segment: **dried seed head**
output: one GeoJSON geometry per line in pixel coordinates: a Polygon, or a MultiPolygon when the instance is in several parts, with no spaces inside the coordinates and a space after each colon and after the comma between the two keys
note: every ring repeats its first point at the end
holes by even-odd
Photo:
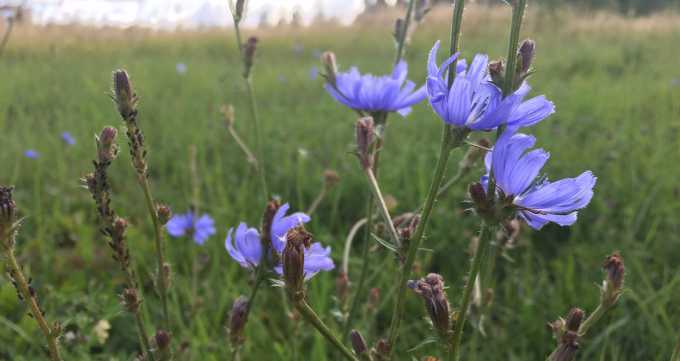
{"type": "Polygon", "coordinates": [[[524,76],[530,71],[533,59],[535,55],[535,42],[530,39],[525,39],[521,44],[518,50],[518,57],[517,72],[520,77],[524,76]]]}
{"type": "Polygon", "coordinates": [[[133,288],[126,288],[123,292],[122,297],[121,295],[123,305],[125,306],[126,310],[132,313],[136,313],[138,310],[141,303],[141,299],[139,297],[137,290],[133,288]]]}
{"type": "Polygon", "coordinates": [[[389,359],[390,353],[391,348],[387,340],[381,338],[376,344],[372,351],[372,355],[375,361],[385,361],[389,359]]]}
{"type": "Polygon", "coordinates": [[[323,65],[325,72],[324,77],[325,75],[326,80],[331,86],[336,87],[336,75],[338,71],[337,68],[336,58],[334,52],[327,51],[321,54],[321,61],[323,65]]]}
{"type": "Polygon", "coordinates": [[[489,63],[488,68],[489,66],[489,73],[491,77],[493,83],[499,87],[502,87],[504,80],[504,75],[505,71],[503,62],[501,60],[497,60],[489,63]]]}
{"type": "Polygon", "coordinates": [[[444,289],[444,284],[443,277],[438,274],[430,273],[423,279],[415,281],[409,281],[409,286],[413,291],[421,296],[425,302],[426,309],[434,327],[441,337],[446,338],[450,331],[450,308],[446,293],[444,289]]]}
{"type": "Polygon", "coordinates": [[[250,37],[247,41],[243,46],[243,53],[245,69],[244,70],[244,77],[249,77],[252,68],[254,64],[256,49],[257,49],[258,37],[250,37]]]}
{"type": "Polygon", "coordinates": [[[372,117],[363,117],[358,120],[356,124],[356,137],[357,151],[361,164],[364,169],[368,169],[372,167],[373,163],[373,155],[371,149],[371,145],[374,139],[374,122],[372,117]]]}
{"type": "Polygon", "coordinates": [[[289,294],[292,299],[296,300],[304,296],[303,292],[304,280],[304,254],[306,249],[311,246],[312,235],[305,230],[303,226],[298,226],[288,231],[286,238],[286,244],[282,254],[283,276],[284,281],[289,294]]]}
{"type": "Polygon", "coordinates": [[[625,274],[625,269],[623,259],[619,252],[614,252],[613,254],[607,257],[603,265],[603,268],[606,273],[605,280],[603,281],[602,292],[602,302],[609,307],[613,306],[618,300],[623,289],[625,274]]]}
{"type": "Polygon", "coordinates": [[[161,204],[157,206],[157,216],[159,221],[161,225],[166,225],[168,222],[172,217],[172,211],[167,205],[161,204]]]}
{"type": "Polygon", "coordinates": [[[323,172],[324,182],[324,186],[328,189],[329,189],[336,185],[340,180],[340,178],[337,172],[333,170],[329,169],[328,169],[323,172]]]}
{"type": "Polygon", "coordinates": [[[119,113],[123,119],[127,121],[130,117],[136,113],[137,98],[134,92],[128,73],[124,69],[119,69],[113,72],[113,90],[115,98],[114,99],[117,105],[119,113]]]}
{"type": "Polygon", "coordinates": [[[367,352],[368,350],[366,343],[362,335],[356,330],[352,330],[350,334],[351,342],[353,349],[356,354],[360,356],[367,352]]]}
{"type": "Polygon", "coordinates": [[[244,342],[244,335],[243,331],[247,322],[249,302],[245,296],[239,296],[234,302],[230,313],[229,324],[229,335],[232,346],[236,347],[244,342]]]}
{"type": "Polygon", "coordinates": [[[578,332],[580,326],[585,316],[585,312],[581,309],[577,308],[570,309],[570,311],[565,321],[565,328],[567,331],[578,332]]]}

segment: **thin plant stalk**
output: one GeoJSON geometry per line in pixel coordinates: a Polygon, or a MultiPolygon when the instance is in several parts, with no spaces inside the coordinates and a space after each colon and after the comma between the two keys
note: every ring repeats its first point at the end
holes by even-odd
{"type": "Polygon", "coordinates": [[[399,29],[400,32],[398,38],[397,50],[395,58],[395,64],[399,63],[403,57],[403,54],[405,46],[406,39],[408,35],[408,30],[411,22],[412,14],[415,2],[415,0],[409,0],[406,15],[404,21],[403,29],[399,29]]]}
{"type": "Polygon", "coordinates": [[[7,21],[7,26],[4,33],[1,41],[0,42],[0,55],[2,55],[6,46],[8,42],[13,29],[15,20],[13,18],[9,18],[7,21]]]}
{"type": "Polygon", "coordinates": [[[310,215],[314,213],[314,212],[318,207],[324,199],[328,191],[327,187],[324,185],[319,193],[307,210],[306,214],[310,215]]]}
{"type": "Polygon", "coordinates": [[[671,361],[680,361],[680,338],[679,338],[676,345],[673,353],[671,359],[671,361]]]}
{"type": "Polygon", "coordinates": [[[16,282],[17,288],[23,298],[29,305],[33,317],[47,340],[50,357],[51,361],[61,361],[58,339],[59,331],[50,327],[41,310],[21,269],[11,248],[9,248],[4,251],[10,274],[16,282]]]}
{"type": "Polygon", "coordinates": [[[304,299],[301,299],[295,302],[295,307],[298,311],[305,319],[305,320],[311,324],[337,349],[342,353],[345,358],[351,361],[359,361],[359,360],[350,349],[345,346],[324,323],[304,299]]]}
{"type": "Polygon", "coordinates": [[[227,129],[232,137],[243,152],[245,154],[247,161],[253,165],[259,171],[258,167],[259,167],[257,159],[253,153],[247,145],[239,135],[233,126],[229,125],[227,129]]]}
{"type": "Polygon", "coordinates": [[[600,320],[609,309],[609,308],[600,303],[596,308],[589,316],[586,320],[583,321],[579,328],[579,336],[583,336],[587,334],[588,330],[596,323],[600,320]]]}
{"type": "Polygon", "coordinates": [[[365,172],[368,179],[370,188],[374,198],[377,200],[378,209],[385,223],[389,233],[394,245],[397,249],[401,248],[401,241],[399,236],[393,223],[392,218],[387,207],[383,196],[376,178],[372,169],[368,167],[365,172]]]}
{"type": "Polygon", "coordinates": [[[507,60],[505,72],[505,78],[503,82],[503,95],[508,96],[513,92],[515,84],[515,78],[516,72],[520,32],[525,9],[527,4],[527,0],[516,0],[512,7],[512,21],[509,42],[507,60]]]}
{"type": "Polygon", "coordinates": [[[472,262],[469,270],[466,283],[458,311],[458,317],[456,321],[452,341],[450,356],[450,361],[458,361],[460,357],[460,347],[468,310],[471,301],[471,297],[474,289],[476,280],[482,266],[491,238],[494,234],[493,230],[482,220],[479,235],[479,242],[474,254],[472,262]]]}
{"type": "MultiPolygon", "coordinates": [[[[416,228],[414,235],[410,241],[406,257],[401,270],[389,333],[388,343],[390,347],[390,356],[393,354],[399,334],[400,323],[403,316],[407,283],[416,255],[421,243],[440,188],[451,151],[462,144],[463,139],[467,136],[467,131],[455,130],[444,122],[439,155],[430,187],[421,216],[421,219],[416,228]]],[[[450,55],[454,54],[458,51],[464,4],[464,0],[456,0],[452,17],[450,55]]],[[[455,66],[450,66],[449,71],[449,87],[451,86],[455,77],[455,66]]]]}

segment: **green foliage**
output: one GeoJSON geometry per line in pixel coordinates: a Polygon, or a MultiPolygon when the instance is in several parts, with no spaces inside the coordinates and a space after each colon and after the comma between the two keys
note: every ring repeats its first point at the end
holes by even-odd
{"type": "MultiPolygon", "coordinates": [[[[139,38],[132,33],[125,39],[10,46],[0,60],[3,78],[0,84],[0,183],[16,185],[15,199],[27,219],[18,239],[18,249],[50,319],[64,321],[66,334],[62,339],[65,360],[130,360],[138,345],[133,321],[118,303],[124,281],[97,228],[93,202],[77,180],[90,169],[95,150],[93,137],[104,125],[122,126],[107,93],[112,69],[127,68],[141,98],[139,122],[147,137],[152,185],[156,198],[180,213],[189,207],[192,197],[188,147],[196,144],[201,185],[201,209],[216,218],[219,232],[202,249],[185,239],[169,239],[167,255],[176,272],[169,302],[175,348],[187,347],[180,359],[225,360],[230,353],[224,327],[233,299],[248,292],[248,276],[223,250],[227,229],[242,220],[257,226],[262,211],[256,174],[226,130],[218,108],[225,103],[235,104],[236,128],[251,146],[255,140],[231,34],[139,38]],[[102,319],[110,323],[109,337],[101,344],[94,330],[102,319]],[[79,141],[71,148],[60,140],[61,131],[70,131],[79,141]],[[22,156],[29,147],[41,152],[37,161],[22,156]],[[174,72],[179,61],[189,66],[184,76],[174,72]],[[199,271],[196,284],[191,277],[195,267],[199,271]]],[[[542,360],[555,344],[544,325],[576,305],[590,312],[598,302],[599,265],[606,254],[619,249],[627,261],[627,289],[618,307],[590,332],[581,349],[582,360],[668,360],[680,321],[680,275],[677,271],[680,198],[680,168],[674,161],[680,142],[677,34],[560,31],[552,21],[537,21],[531,33],[539,46],[532,86],[555,102],[558,112],[532,131],[553,157],[547,168],[552,178],[571,177],[588,168],[599,177],[595,197],[573,228],[547,227],[541,232],[522,231],[519,246],[497,261],[495,295],[492,315],[485,325],[486,337],[470,328],[463,349],[466,360],[542,360]]],[[[334,102],[309,75],[310,68],[319,64],[314,50],[334,50],[342,70],[356,64],[366,71],[385,72],[394,52],[387,29],[361,28],[262,35],[254,74],[255,90],[260,105],[271,189],[298,210],[305,210],[321,188],[323,169],[334,168],[343,178],[314,216],[309,228],[318,239],[331,246],[338,265],[348,228],[362,216],[368,191],[351,148],[355,114],[334,102]],[[305,45],[302,56],[293,51],[295,42],[305,45]]],[[[420,104],[407,119],[391,116],[380,174],[382,190],[398,199],[396,214],[416,209],[426,193],[438,149],[440,122],[426,104],[420,104]]],[[[280,289],[268,287],[261,290],[246,330],[247,340],[242,354],[245,360],[334,360],[338,358],[312,328],[288,317],[280,289]]],[[[450,300],[457,301],[467,267],[467,245],[477,226],[476,218],[465,212],[463,185],[438,202],[424,247],[434,250],[420,254],[419,270],[440,272],[447,281],[450,300]]],[[[159,299],[153,292],[153,235],[124,143],[110,171],[114,208],[132,221],[128,240],[144,289],[149,319],[160,319],[159,299]]],[[[39,331],[17,300],[6,278],[0,278],[0,360],[37,360],[43,355],[39,331]]],[[[381,289],[382,298],[374,311],[362,306],[357,327],[371,344],[387,333],[396,268],[391,252],[375,246],[368,285],[381,289]]],[[[409,295],[398,356],[407,361],[411,349],[432,335],[420,298],[409,295]]],[[[310,303],[326,323],[337,330],[334,273],[318,275],[309,286],[310,303]]],[[[424,25],[406,52],[412,79],[423,82],[427,52],[435,39],[447,39],[447,28],[424,25]]],[[[506,36],[502,29],[466,29],[464,24],[463,55],[486,51],[493,57],[504,56],[506,36]]],[[[350,264],[350,278],[358,276],[359,241],[350,264]]],[[[432,345],[415,349],[413,356],[435,355],[440,351],[432,345]]],[[[451,158],[450,175],[463,153],[457,150],[451,158]]]]}

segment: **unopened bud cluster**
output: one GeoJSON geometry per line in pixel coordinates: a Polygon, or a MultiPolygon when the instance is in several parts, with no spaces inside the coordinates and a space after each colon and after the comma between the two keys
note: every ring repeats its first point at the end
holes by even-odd
{"type": "Polygon", "coordinates": [[[415,281],[409,281],[409,286],[412,290],[423,298],[428,313],[432,322],[433,326],[442,339],[446,340],[451,330],[450,323],[450,307],[445,290],[443,277],[435,273],[430,273],[425,278],[415,281]]]}
{"type": "Polygon", "coordinates": [[[297,226],[289,231],[286,236],[286,244],[282,254],[283,274],[285,285],[289,295],[293,301],[298,301],[304,297],[304,268],[305,250],[311,247],[312,235],[301,226],[297,226]]]}
{"type": "Polygon", "coordinates": [[[603,270],[605,271],[606,275],[602,285],[601,294],[601,302],[604,307],[611,307],[615,305],[620,297],[624,285],[625,269],[622,256],[617,251],[611,255],[607,257],[603,265],[603,270]]]}
{"type": "Polygon", "coordinates": [[[230,341],[233,347],[237,347],[241,345],[245,339],[243,331],[247,322],[249,303],[248,299],[244,296],[240,296],[234,301],[230,315],[228,329],[230,341]]]}
{"type": "Polygon", "coordinates": [[[566,319],[561,318],[549,325],[552,329],[558,341],[558,346],[557,348],[550,357],[550,361],[574,361],[579,347],[579,329],[585,317],[584,311],[578,308],[573,308],[569,313],[566,319]]]}
{"type": "Polygon", "coordinates": [[[244,68],[243,77],[245,78],[249,78],[253,65],[254,67],[256,49],[257,49],[258,38],[253,36],[249,38],[245,44],[243,44],[242,52],[244,64],[244,68]]]}
{"type": "Polygon", "coordinates": [[[14,246],[14,234],[16,230],[16,204],[13,199],[13,187],[0,186],[0,240],[3,250],[11,250],[14,246]]]}

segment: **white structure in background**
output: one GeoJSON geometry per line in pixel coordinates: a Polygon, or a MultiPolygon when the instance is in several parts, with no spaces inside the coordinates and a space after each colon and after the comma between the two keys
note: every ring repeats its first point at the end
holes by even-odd
{"type": "MultiPolygon", "coordinates": [[[[125,27],[135,26],[163,30],[187,29],[231,26],[231,17],[228,7],[228,0],[0,0],[0,7],[4,5],[24,5],[29,11],[32,22],[39,25],[58,24],[77,24],[100,27],[104,26],[125,27]]],[[[332,18],[344,24],[350,24],[364,9],[364,0],[249,0],[244,26],[255,27],[264,21],[269,24],[290,23],[296,15],[303,24],[307,25],[320,16],[327,19],[332,18]]]]}

